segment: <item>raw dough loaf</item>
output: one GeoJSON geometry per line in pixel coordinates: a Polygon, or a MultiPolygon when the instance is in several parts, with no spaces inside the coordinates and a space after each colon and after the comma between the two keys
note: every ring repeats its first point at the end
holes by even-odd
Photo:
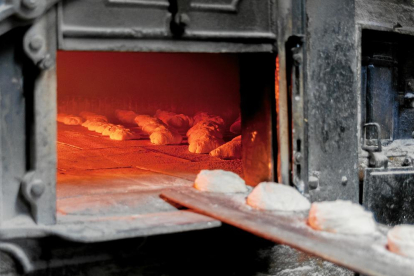
{"type": "Polygon", "coordinates": [[[142,127],[142,131],[150,135],[156,130],[167,129],[162,123],[156,124],[158,123],[148,123],[142,127]]]}
{"type": "Polygon", "coordinates": [[[350,202],[352,201],[335,200],[337,201],[316,202],[312,204],[309,214],[308,222],[311,227],[315,229],[330,232],[348,234],[354,234],[358,235],[375,233],[376,229],[376,225],[372,213],[365,210],[361,205],[350,202]]]}
{"type": "Polygon", "coordinates": [[[160,110],[156,110],[155,117],[159,119],[168,126],[173,128],[179,131],[186,131],[191,127],[193,123],[193,119],[183,114],[177,114],[177,113],[160,110]]]}
{"type": "Polygon", "coordinates": [[[85,112],[85,111],[80,113],[80,116],[86,120],[92,122],[108,122],[108,120],[105,116],[96,114],[91,112],[85,112]]]}
{"type": "Polygon", "coordinates": [[[235,134],[241,134],[241,117],[239,116],[236,120],[230,127],[230,132],[234,133],[235,134]]]}
{"type": "Polygon", "coordinates": [[[110,135],[110,139],[120,141],[126,140],[130,140],[139,139],[140,137],[141,136],[137,133],[133,132],[129,129],[117,127],[117,129],[113,132],[110,135]]]}
{"type": "Polygon", "coordinates": [[[232,172],[221,170],[201,170],[196,179],[194,185],[195,188],[202,191],[214,192],[223,193],[237,193],[242,192],[244,193],[248,191],[244,180],[238,175],[232,172]]]}
{"type": "Polygon", "coordinates": [[[97,127],[107,123],[108,121],[106,117],[101,115],[96,114],[91,112],[85,112],[85,111],[80,113],[80,116],[85,119],[85,123],[84,121],[81,126],[89,128],[87,129],[92,131],[96,130],[97,127]]]}
{"type": "Polygon", "coordinates": [[[211,115],[205,112],[200,112],[202,113],[197,113],[194,117],[195,124],[192,128],[188,130],[187,134],[189,146],[189,151],[193,153],[208,153],[220,146],[224,144],[223,138],[224,121],[221,117],[217,116],[211,115]]]}
{"type": "Polygon", "coordinates": [[[109,126],[107,125],[112,125],[108,123],[101,123],[96,127],[95,128],[95,132],[102,134],[104,130],[109,126]]]}
{"type": "Polygon", "coordinates": [[[115,115],[118,120],[122,123],[127,124],[135,124],[135,118],[137,115],[135,112],[126,110],[121,110],[117,109],[116,111],[115,109],[115,115]]]}
{"type": "Polygon", "coordinates": [[[87,127],[88,129],[88,130],[92,131],[96,131],[98,128],[106,126],[108,124],[105,122],[99,122],[99,121],[97,122],[93,121],[89,123],[87,127]]]}
{"type": "Polygon", "coordinates": [[[63,123],[67,125],[80,125],[83,123],[83,119],[80,117],[72,115],[70,115],[62,113],[57,115],[57,121],[63,123]]]}
{"type": "Polygon", "coordinates": [[[404,224],[406,225],[400,225],[396,226],[389,231],[387,236],[388,240],[388,249],[393,252],[400,255],[412,258],[414,258],[414,225],[410,225],[404,224]]]}
{"type": "Polygon", "coordinates": [[[151,143],[156,145],[179,144],[182,142],[182,137],[177,131],[163,123],[160,119],[156,118],[146,115],[138,115],[134,119],[138,126],[140,126],[145,133],[149,134],[151,143]]]}
{"type": "Polygon", "coordinates": [[[263,182],[258,184],[248,196],[246,202],[249,205],[254,208],[262,210],[268,210],[291,211],[300,211],[309,210],[311,205],[309,201],[303,196],[294,188],[289,186],[272,182],[263,182]]]}
{"type": "Polygon", "coordinates": [[[215,136],[218,138],[222,138],[223,136],[223,131],[221,127],[215,123],[214,122],[206,121],[201,121],[203,122],[199,122],[189,129],[186,134],[189,138],[194,135],[196,137],[201,135],[205,135],[209,134],[210,135],[215,136]]]}
{"type": "Polygon", "coordinates": [[[148,115],[137,115],[134,120],[136,124],[140,127],[143,127],[148,124],[157,124],[155,125],[163,124],[161,123],[163,122],[158,119],[148,115]]]}
{"type": "Polygon", "coordinates": [[[194,119],[194,124],[196,124],[200,122],[203,122],[208,121],[213,122],[218,125],[222,127],[224,127],[224,120],[219,116],[213,115],[206,112],[199,112],[197,113],[196,113],[193,119],[194,119]]]}
{"type": "Polygon", "coordinates": [[[241,159],[242,155],[242,148],[241,135],[240,135],[228,142],[211,151],[210,151],[209,155],[223,159],[229,160],[236,159],[241,159]]]}
{"type": "Polygon", "coordinates": [[[119,127],[123,127],[119,125],[107,124],[102,133],[103,136],[110,136],[111,133],[116,131],[118,128],[119,127]]]}
{"type": "Polygon", "coordinates": [[[176,131],[172,129],[168,129],[164,127],[160,127],[160,128],[155,129],[153,133],[150,136],[150,140],[152,144],[158,145],[179,144],[182,142],[182,136],[176,131]]]}
{"type": "Polygon", "coordinates": [[[223,144],[225,142],[221,139],[213,136],[207,136],[203,139],[196,139],[189,143],[189,151],[192,153],[196,153],[200,154],[204,153],[208,153],[214,149],[215,149],[223,144]]]}

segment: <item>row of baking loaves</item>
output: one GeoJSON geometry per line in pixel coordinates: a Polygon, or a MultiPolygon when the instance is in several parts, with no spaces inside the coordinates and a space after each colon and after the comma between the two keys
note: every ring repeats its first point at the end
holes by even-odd
{"type": "MultiPolygon", "coordinates": [[[[193,119],[188,116],[183,114],[179,114],[172,112],[160,110],[157,110],[154,117],[159,120],[164,124],[169,127],[171,127],[178,131],[182,131],[186,132],[193,124],[193,119]]],[[[135,124],[135,118],[139,115],[133,111],[127,110],[116,110],[115,115],[120,122],[127,124],[135,124]]],[[[149,115],[144,115],[147,116],[149,115]]]]}
{"type": "Polygon", "coordinates": [[[182,136],[173,128],[170,127],[161,120],[155,117],[147,115],[139,115],[132,111],[122,110],[116,110],[115,114],[118,119],[122,122],[128,124],[136,124],[141,127],[142,131],[148,134],[151,143],[157,145],[180,144],[182,140],[182,136]]]}
{"type": "MultiPolygon", "coordinates": [[[[315,230],[344,234],[363,235],[374,234],[377,230],[377,226],[372,213],[365,210],[361,205],[347,201],[341,200],[311,203],[294,188],[289,186],[271,182],[262,182],[255,187],[246,199],[246,203],[253,208],[261,210],[296,211],[304,211],[309,210],[308,221],[308,225],[315,230]]],[[[197,176],[194,186],[197,190],[224,193],[236,193],[240,192],[245,193],[248,191],[244,180],[234,173],[221,170],[202,170],[197,176]]],[[[414,225],[397,225],[388,232],[388,249],[397,254],[408,257],[414,258],[414,225]]]]}
{"type": "MultiPolygon", "coordinates": [[[[179,144],[183,141],[179,131],[187,131],[189,147],[189,151],[195,153],[208,153],[212,156],[224,159],[241,159],[241,136],[238,136],[231,141],[225,144],[223,140],[224,125],[224,121],[221,117],[210,114],[206,112],[199,112],[192,118],[183,114],[178,114],[171,112],[160,110],[157,111],[154,117],[147,115],[139,115],[133,111],[127,110],[116,110],[115,115],[118,120],[124,124],[137,124],[145,132],[149,135],[151,143],[158,145],[179,144]]],[[[121,125],[110,124],[105,116],[96,114],[92,112],[81,112],[80,117],[64,114],[58,114],[58,121],[62,122],[66,124],[77,125],[81,124],[90,130],[95,131],[116,140],[138,139],[139,135],[121,125]]],[[[241,122],[240,117],[235,121],[229,130],[234,133],[240,133],[240,126],[241,122]]]]}
{"type": "MultiPolygon", "coordinates": [[[[122,123],[130,124],[134,122],[145,132],[149,135],[151,143],[158,145],[179,144],[182,142],[182,137],[179,132],[187,131],[189,147],[189,151],[195,153],[208,153],[212,156],[218,157],[222,159],[241,159],[241,137],[237,137],[231,141],[225,144],[223,140],[224,125],[224,121],[221,117],[210,114],[206,112],[199,112],[192,118],[186,115],[162,110],[157,110],[155,116],[143,115],[139,115],[132,111],[124,110],[116,110],[115,115],[122,123]]],[[[235,133],[240,131],[240,116],[232,126],[231,130],[235,133]]]]}
{"type": "Polygon", "coordinates": [[[89,112],[81,112],[80,114],[86,121],[81,126],[87,127],[89,131],[94,131],[103,135],[104,136],[109,136],[110,139],[119,141],[126,140],[139,139],[141,135],[121,125],[116,125],[109,123],[106,117],[101,115],[96,114],[89,112]]]}

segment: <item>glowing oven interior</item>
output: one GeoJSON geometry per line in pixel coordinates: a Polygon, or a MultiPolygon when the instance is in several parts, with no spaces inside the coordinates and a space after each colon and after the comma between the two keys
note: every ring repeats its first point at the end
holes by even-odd
{"type": "MultiPolygon", "coordinates": [[[[240,126],[234,125],[240,115],[240,93],[239,60],[237,55],[225,54],[136,53],[92,52],[59,52],[57,60],[58,92],[58,121],[57,154],[58,158],[57,179],[57,208],[59,214],[86,215],[104,214],[109,215],[166,211],[173,207],[167,203],[158,200],[156,204],[151,203],[159,190],[168,187],[191,186],[197,174],[201,169],[221,169],[235,172],[243,177],[241,156],[222,158],[213,156],[208,153],[193,153],[189,151],[187,131],[194,123],[195,115],[200,112],[205,112],[223,119],[221,134],[224,144],[241,135],[240,126]],[[134,122],[125,122],[116,115],[117,110],[132,111],[139,115],[155,116],[158,110],[182,114],[190,118],[190,125],[174,130],[181,135],[182,140],[180,144],[157,145],[150,142],[150,133],[146,132],[134,122]],[[81,125],[68,125],[62,122],[62,114],[80,116],[88,112],[106,117],[108,124],[119,125],[137,135],[129,140],[116,140],[81,125]]],[[[171,129],[177,126],[166,125],[171,129]]]]}

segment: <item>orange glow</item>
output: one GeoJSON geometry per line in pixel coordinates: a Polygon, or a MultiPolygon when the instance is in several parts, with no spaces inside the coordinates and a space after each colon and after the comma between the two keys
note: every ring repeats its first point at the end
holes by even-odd
{"type": "Polygon", "coordinates": [[[88,52],[75,52],[59,51],[57,56],[58,84],[58,113],[78,114],[84,110],[107,116],[109,120],[116,109],[132,110],[141,114],[154,114],[159,109],[192,115],[199,111],[205,111],[222,116],[225,120],[234,121],[238,117],[240,100],[238,59],[236,55],[210,54],[151,53],[88,52]]]}
{"type": "Polygon", "coordinates": [[[84,111],[96,113],[104,122],[95,122],[96,128],[89,122],[76,125],[67,125],[64,116],[58,119],[58,141],[57,204],[59,214],[84,214],[88,208],[102,209],[117,203],[116,197],[122,197],[132,205],[136,202],[134,196],[128,194],[174,186],[190,186],[201,169],[221,169],[235,172],[243,177],[241,159],[225,160],[206,154],[196,154],[189,152],[186,137],[186,130],[180,132],[183,138],[182,144],[166,145],[152,145],[148,135],[134,122],[128,125],[115,115],[117,109],[132,111],[140,115],[144,114],[153,116],[158,109],[185,114],[192,118],[196,112],[203,111],[217,115],[224,119],[227,128],[223,138],[226,142],[236,137],[229,130],[240,114],[240,96],[238,60],[237,55],[217,54],[129,53],[89,52],[58,52],[57,63],[58,85],[58,112],[78,116],[84,111]],[[137,136],[130,140],[119,141],[113,140],[103,134],[105,129],[99,123],[124,126],[133,133],[140,132],[137,136]],[[105,194],[111,194],[110,198],[102,197],[96,205],[94,200],[105,194]]]}
{"type": "MultiPolygon", "coordinates": [[[[276,107],[276,115],[278,118],[279,114],[279,57],[277,57],[275,63],[276,61],[275,80],[275,89],[276,107]]],[[[281,167],[281,158],[279,149],[277,149],[277,180],[280,184],[282,182],[281,167]]],[[[276,128],[277,134],[279,131],[279,126],[278,119],[276,119],[276,128]]]]}

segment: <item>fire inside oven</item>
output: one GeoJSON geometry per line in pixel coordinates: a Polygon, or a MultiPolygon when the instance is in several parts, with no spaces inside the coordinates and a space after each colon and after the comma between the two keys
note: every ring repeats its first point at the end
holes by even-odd
{"type": "MultiPolygon", "coordinates": [[[[170,187],[191,186],[201,169],[221,169],[234,172],[243,177],[241,154],[241,137],[239,63],[237,55],[227,54],[139,53],[100,52],[68,52],[60,51],[57,58],[58,99],[57,176],[57,211],[62,214],[83,214],[94,213],[104,205],[122,212],[125,205],[132,207],[138,194],[170,187]]],[[[159,205],[157,211],[163,209],[159,205]]]]}

